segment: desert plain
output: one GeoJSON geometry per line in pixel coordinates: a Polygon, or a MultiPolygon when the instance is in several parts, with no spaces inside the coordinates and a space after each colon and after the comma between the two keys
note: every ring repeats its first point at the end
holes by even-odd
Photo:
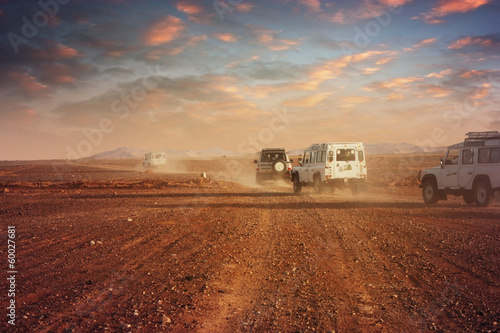
{"type": "Polygon", "coordinates": [[[461,198],[453,197],[430,206],[423,203],[415,176],[421,168],[439,165],[439,155],[367,155],[368,191],[355,197],[348,191],[316,194],[307,186],[300,195],[294,195],[290,181],[271,181],[259,186],[254,183],[255,170],[253,160],[228,158],[171,160],[163,170],[143,171],[140,160],[104,160],[0,162],[0,202],[2,278],[2,331],[25,332],[426,332],[498,332],[500,315],[500,202],[486,208],[465,204],[461,198]],[[8,296],[8,227],[15,228],[15,297],[8,296]],[[7,305],[15,299],[15,325],[9,324],[7,305]]]}

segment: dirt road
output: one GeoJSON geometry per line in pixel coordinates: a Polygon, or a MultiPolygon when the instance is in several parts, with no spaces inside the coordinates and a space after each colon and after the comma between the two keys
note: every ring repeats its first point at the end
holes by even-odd
{"type": "MultiPolygon", "coordinates": [[[[0,220],[2,224],[2,244],[7,244],[6,226],[16,226],[16,326],[9,325],[3,314],[2,329],[23,332],[169,331],[184,332],[416,332],[433,330],[451,332],[497,332],[500,315],[500,205],[480,209],[455,199],[430,207],[424,205],[415,188],[400,192],[373,188],[364,196],[356,197],[342,193],[315,195],[307,187],[301,195],[293,195],[289,184],[250,188],[236,183],[197,178],[190,174],[155,174],[81,166],[66,171],[62,165],[56,173],[64,176],[55,180],[42,165],[24,169],[19,166],[3,166],[0,176],[7,193],[0,193],[0,220]]],[[[6,283],[1,296],[2,304],[8,303],[6,283]]],[[[7,255],[6,246],[2,245],[0,254],[5,264],[7,255]]]]}

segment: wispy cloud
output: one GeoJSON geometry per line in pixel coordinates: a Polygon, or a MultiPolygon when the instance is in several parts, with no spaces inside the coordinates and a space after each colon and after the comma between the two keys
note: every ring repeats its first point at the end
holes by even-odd
{"type": "Polygon", "coordinates": [[[493,0],[439,0],[430,12],[421,14],[421,16],[427,24],[437,24],[444,23],[443,17],[451,14],[460,13],[465,13],[476,9],[482,6],[493,2],[493,0]]]}
{"type": "Polygon", "coordinates": [[[500,41],[496,40],[491,36],[479,36],[471,37],[473,36],[468,36],[459,39],[449,44],[448,49],[461,49],[467,47],[473,46],[477,46],[486,48],[494,46],[500,46],[500,41]]]}

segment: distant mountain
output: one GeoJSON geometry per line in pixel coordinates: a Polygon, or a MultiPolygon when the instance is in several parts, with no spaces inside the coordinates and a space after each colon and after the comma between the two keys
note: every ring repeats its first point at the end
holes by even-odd
{"type": "MultiPolygon", "coordinates": [[[[167,157],[174,158],[186,158],[190,157],[199,158],[222,157],[222,156],[231,157],[239,157],[244,155],[236,152],[225,150],[218,148],[212,148],[197,151],[169,149],[163,150],[166,153],[167,157]]],[[[86,158],[87,159],[132,159],[143,158],[145,153],[149,151],[141,149],[122,147],[112,150],[99,153],[86,158]]]]}
{"type": "MultiPolygon", "coordinates": [[[[246,155],[238,152],[225,150],[216,147],[202,150],[184,150],[168,149],[164,150],[167,156],[171,158],[201,158],[220,157],[224,156],[229,157],[241,157],[246,155]]],[[[372,144],[364,143],[367,154],[405,154],[425,152],[429,152],[429,149],[423,149],[415,145],[407,143],[380,143],[372,144]]],[[[135,159],[140,158],[142,159],[147,151],[142,149],[122,147],[110,151],[102,152],[91,156],[86,159],[135,159]]],[[[295,149],[287,151],[288,155],[293,156],[302,155],[305,148],[300,149],[295,149]]],[[[434,151],[439,152],[446,150],[446,147],[436,147],[434,151]]]]}
{"type": "MultiPolygon", "coordinates": [[[[364,143],[364,146],[367,154],[409,154],[414,153],[429,152],[429,148],[424,149],[416,145],[411,144],[407,143],[378,143],[374,144],[364,143]]],[[[288,155],[292,156],[303,155],[305,148],[300,149],[296,149],[287,151],[288,155]]],[[[447,147],[435,147],[433,151],[438,152],[445,151],[447,147]]]]}
{"type": "Polygon", "coordinates": [[[88,159],[130,159],[143,158],[145,151],[141,149],[122,147],[110,151],[102,152],[86,158],[88,159]]]}

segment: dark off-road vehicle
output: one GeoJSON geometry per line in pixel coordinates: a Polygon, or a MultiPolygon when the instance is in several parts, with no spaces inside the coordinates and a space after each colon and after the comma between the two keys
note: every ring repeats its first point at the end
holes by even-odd
{"type": "Polygon", "coordinates": [[[259,184],[266,180],[277,179],[289,178],[292,167],[293,160],[290,160],[286,153],[284,148],[265,148],[260,152],[258,160],[254,160],[254,163],[256,163],[256,182],[259,184]]]}

